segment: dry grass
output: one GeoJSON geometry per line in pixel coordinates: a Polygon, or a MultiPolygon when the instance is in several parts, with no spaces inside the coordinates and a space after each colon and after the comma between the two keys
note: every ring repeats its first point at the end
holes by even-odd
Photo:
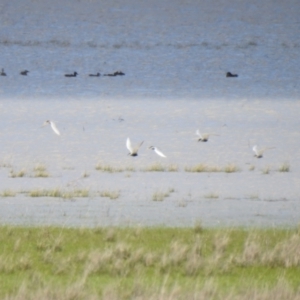
{"type": "Polygon", "coordinates": [[[290,171],[290,167],[289,163],[286,162],[284,163],[278,168],[278,172],[289,172],[290,171]]]}
{"type": "Polygon", "coordinates": [[[216,166],[211,166],[204,164],[197,164],[197,165],[190,167],[185,167],[185,171],[188,172],[222,172],[231,173],[240,171],[239,167],[234,164],[229,164],[224,167],[216,166]]]}
{"type": "Polygon", "coordinates": [[[154,192],[154,194],[152,196],[152,200],[155,201],[162,201],[166,198],[170,196],[170,194],[175,192],[175,189],[173,188],[169,188],[168,190],[164,192],[162,191],[158,191],[154,192]]]}
{"type": "Polygon", "coordinates": [[[87,178],[91,175],[86,171],[84,171],[82,175],[82,178],[87,178]]]}
{"type": "Polygon", "coordinates": [[[45,166],[41,164],[39,164],[35,166],[32,171],[27,172],[23,169],[16,171],[12,169],[10,172],[10,177],[14,178],[19,177],[23,177],[27,176],[34,177],[49,177],[49,174],[45,166]]]}
{"type": "Polygon", "coordinates": [[[250,165],[248,170],[250,171],[254,171],[255,170],[255,166],[254,165],[250,165]]]}
{"type": "Polygon", "coordinates": [[[13,178],[23,177],[26,176],[26,171],[23,169],[18,171],[12,170],[10,172],[10,177],[13,178]]]}
{"type": "Polygon", "coordinates": [[[217,193],[214,192],[204,195],[204,198],[211,199],[218,199],[219,197],[219,195],[217,193]]]}
{"type": "Polygon", "coordinates": [[[2,191],[0,195],[0,197],[14,197],[16,196],[16,192],[9,189],[5,189],[7,190],[2,191]]]}
{"type": "Polygon", "coordinates": [[[120,197],[120,193],[119,191],[115,191],[103,190],[105,191],[101,191],[100,194],[101,197],[105,197],[108,198],[112,200],[118,199],[120,197]]]}
{"type": "Polygon", "coordinates": [[[225,166],[223,170],[225,171],[223,172],[230,173],[238,172],[240,171],[239,167],[234,164],[229,164],[225,166]]]}
{"type": "Polygon", "coordinates": [[[300,299],[299,280],[300,254],[300,230],[295,229],[285,230],[267,229],[263,230],[223,229],[205,229],[199,221],[194,228],[105,228],[81,229],[44,227],[37,228],[0,226],[0,278],[1,286],[0,299],[22,299],[26,300],[41,299],[79,299],[134,299],[138,300],[149,299],[232,299],[237,300],[300,299]]]}
{"type": "Polygon", "coordinates": [[[167,166],[167,171],[170,172],[178,172],[179,170],[179,169],[178,165],[174,164],[171,164],[167,166]]]}
{"type": "Polygon", "coordinates": [[[125,172],[123,171],[133,172],[135,171],[134,167],[130,166],[128,166],[124,168],[117,167],[113,167],[113,166],[101,163],[98,163],[95,168],[98,171],[106,172],[110,173],[125,172]]]}
{"type": "Polygon", "coordinates": [[[27,194],[31,197],[56,197],[65,199],[78,198],[88,197],[91,195],[90,194],[89,190],[85,189],[65,190],[63,190],[59,188],[54,188],[56,189],[37,189],[25,192],[27,194]]]}
{"type": "Polygon", "coordinates": [[[270,173],[271,169],[269,166],[265,166],[262,170],[262,174],[266,175],[270,173]]]}
{"type": "Polygon", "coordinates": [[[162,164],[158,162],[155,163],[146,167],[142,169],[141,170],[141,171],[146,172],[178,172],[179,170],[179,169],[178,165],[174,164],[171,164],[167,166],[162,164]]]}
{"type": "Polygon", "coordinates": [[[166,167],[165,167],[160,163],[155,163],[151,165],[147,167],[146,167],[140,171],[149,172],[162,172],[166,171],[166,167]]]}

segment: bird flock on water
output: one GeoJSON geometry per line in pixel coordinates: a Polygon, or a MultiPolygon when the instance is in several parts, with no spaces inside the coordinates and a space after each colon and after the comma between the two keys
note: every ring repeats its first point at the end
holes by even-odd
{"type": "MultiPolygon", "coordinates": [[[[143,145],[144,141],[141,142],[137,145],[133,146],[129,137],[128,137],[126,141],[126,147],[129,151],[128,155],[134,157],[138,156],[138,152],[141,146],[143,145]]],[[[210,136],[219,136],[218,134],[212,133],[201,133],[198,128],[195,133],[197,136],[197,141],[200,142],[206,142],[208,141],[210,136]]],[[[256,158],[262,158],[265,151],[269,149],[273,149],[275,147],[266,147],[259,149],[257,145],[253,145],[252,149],[256,158]]],[[[61,135],[59,130],[54,122],[50,120],[46,120],[42,126],[43,127],[48,125],[52,128],[53,132],[59,136],[61,135]]],[[[153,150],[157,155],[163,158],[167,158],[167,157],[158,147],[154,146],[150,146],[149,149],[153,150]]]]}
{"type": "MultiPolygon", "coordinates": [[[[101,75],[104,76],[113,77],[120,76],[124,76],[125,74],[124,72],[120,71],[116,71],[112,73],[105,73],[101,75]]],[[[63,75],[68,78],[73,78],[78,76],[76,75],[80,75],[75,71],[72,73],[68,73],[63,75]]],[[[25,76],[27,76],[29,72],[28,70],[23,70],[18,74],[25,76]]],[[[98,72],[94,74],[90,74],[87,76],[92,77],[99,77],[101,76],[100,72],[98,72]]],[[[0,76],[7,76],[7,74],[4,69],[5,68],[2,68],[0,74],[0,76]]]]}

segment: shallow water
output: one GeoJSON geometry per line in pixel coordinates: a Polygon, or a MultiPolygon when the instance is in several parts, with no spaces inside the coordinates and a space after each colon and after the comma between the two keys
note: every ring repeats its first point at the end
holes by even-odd
{"type": "Polygon", "coordinates": [[[10,190],[17,194],[13,197],[0,197],[0,222],[19,224],[54,224],[71,226],[120,225],[135,224],[147,225],[190,226],[200,221],[209,226],[231,225],[254,226],[294,226],[299,222],[300,212],[299,191],[300,175],[299,67],[299,43],[298,1],[281,3],[272,1],[244,3],[237,1],[184,1],[167,2],[113,1],[105,4],[97,1],[83,1],[37,2],[26,0],[22,4],[11,1],[0,5],[1,26],[0,47],[3,59],[2,63],[8,76],[0,78],[0,142],[0,193],[10,190]],[[89,189],[90,197],[70,199],[30,197],[28,193],[37,189],[71,191],[89,189]],[[218,172],[192,173],[185,170],[200,163],[222,168],[231,163],[240,170],[234,173],[218,172]],[[137,158],[128,156],[125,142],[128,135],[134,144],[144,141],[137,158]],[[158,163],[167,168],[173,164],[179,169],[175,172],[146,172],[145,169],[158,163]],[[195,132],[197,128],[204,132],[217,133],[206,143],[197,142],[195,132]],[[251,148],[255,143],[260,147],[273,147],[260,159],[254,158],[251,148]],[[126,76],[88,78],[89,73],[110,73],[121,69],[126,76]],[[46,119],[55,120],[62,136],[56,136],[49,127],[41,127],[46,119]],[[94,168],[100,163],[125,171],[112,173],[98,171],[94,168]],[[49,177],[35,178],[34,166],[44,165],[49,177]],[[98,196],[101,191],[119,192],[119,197],[114,200],[98,196]],[[152,145],[157,146],[168,156],[163,159],[147,148],[152,145]],[[170,194],[161,201],[154,201],[156,192],[170,194]],[[239,78],[225,78],[225,72],[239,73],[239,78]],[[80,74],[75,78],[65,78],[64,74],[76,71],[80,74]],[[290,166],[290,172],[277,171],[285,163],[290,166]],[[27,77],[18,74],[23,68],[31,71],[27,77]],[[24,177],[11,177],[22,170],[26,173],[24,177]]]}

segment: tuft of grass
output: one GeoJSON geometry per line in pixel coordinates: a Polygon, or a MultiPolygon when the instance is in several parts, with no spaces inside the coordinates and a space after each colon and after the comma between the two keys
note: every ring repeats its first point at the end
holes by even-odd
{"type": "Polygon", "coordinates": [[[95,168],[98,171],[106,172],[111,173],[123,172],[126,171],[133,172],[136,170],[131,166],[130,166],[123,168],[117,168],[110,165],[106,165],[101,163],[98,163],[95,168]]]}
{"type": "Polygon", "coordinates": [[[205,195],[204,194],[204,198],[211,199],[218,199],[219,197],[220,196],[216,193],[213,192],[205,195]]]}
{"type": "Polygon", "coordinates": [[[155,163],[143,169],[142,171],[147,172],[162,172],[166,171],[166,168],[160,163],[155,163]]]}
{"type": "Polygon", "coordinates": [[[25,170],[16,171],[12,170],[10,172],[10,177],[15,178],[20,177],[24,177],[26,174],[25,170]]]}
{"type": "Polygon", "coordinates": [[[76,189],[72,191],[62,190],[58,188],[54,189],[48,189],[50,190],[44,189],[38,189],[32,190],[26,193],[31,197],[55,197],[62,198],[66,199],[77,198],[89,197],[90,195],[89,190],[85,189],[76,189]]]}
{"type": "Polygon", "coordinates": [[[120,192],[118,191],[112,191],[104,190],[106,191],[101,191],[100,194],[101,197],[105,197],[110,199],[113,200],[118,199],[120,196],[120,192]]]}
{"type": "Polygon", "coordinates": [[[2,191],[0,195],[2,197],[14,197],[16,196],[16,192],[15,192],[11,190],[7,189],[3,191],[2,191]]]}
{"type": "Polygon", "coordinates": [[[179,170],[179,169],[178,165],[175,164],[171,164],[167,167],[167,171],[170,172],[178,172],[179,170]]]}
{"type": "Polygon", "coordinates": [[[175,189],[173,188],[169,188],[169,190],[165,192],[159,191],[154,192],[154,194],[152,196],[152,200],[155,201],[162,201],[166,198],[170,196],[171,193],[175,192],[175,189]]]}
{"type": "Polygon", "coordinates": [[[46,168],[43,164],[39,164],[35,166],[33,170],[34,173],[33,177],[49,177],[49,173],[48,173],[46,168]]]}
{"type": "Polygon", "coordinates": [[[46,171],[46,167],[42,164],[39,164],[35,166],[33,170],[35,171],[33,172],[42,172],[46,171]]]}
{"type": "Polygon", "coordinates": [[[198,164],[192,167],[185,167],[185,171],[188,172],[209,172],[210,170],[208,166],[204,164],[198,164]]]}
{"type": "Polygon", "coordinates": [[[269,166],[265,166],[262,170],[262,174],[264,174],[265,175],[270,173],[270,167],[269,166]]]}
{"type": "Polygon", "coordinates": [[[82,175],[82,178],[87,178],[91,175],[85,171],[84,171],[82,175]]]}
{"type": "Polygon", "coordinates": [[[255,169],[255,167],[256,166],[252,165],[248,167],[250,168],[247,170],[251,171],[254,171],[255,169]]]}
{"type": "Polygon", "coordinates": [[[201,233],[205,230],[204,229],[202,222],[198,220],[198,221],[195,222],[194,228],[194,232],[197,234],[201,233]]]}
{"type": "Polygon", "coordinates": [[[229,164],[222,168],[223,167],[215,166],[209,166],[205,164],[197,164],[197,165],[190,167],[185,167],[185,171],[188,172],[222,172],[231,173],[240,171],[239,167],[238,167],[234,164],[229,164]]]}
{"type": "Polygon", "coordinates": [[[229,173],[238,172],[240,171],[239,167],[234,164],[229,164],[224,167],[224,172],[229,173]]]}
{"type": "Polygon", "coordinates": [[[5,168],[11,168],[12,167],[11,163],[7,162],[3,160],[4,161],[0,161],[0,167],[5,168]]]}
{"type": "Polygon", "coordinates": [[[290,167],[289,163],[285,163],[287,162],[283,163],[278,169],[278,172],[289,172],[290,171],[290,167]]]}

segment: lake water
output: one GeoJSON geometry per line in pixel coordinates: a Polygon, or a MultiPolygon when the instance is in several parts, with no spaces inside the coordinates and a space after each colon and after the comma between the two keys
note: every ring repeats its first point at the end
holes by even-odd
{"type": "Polygon", "coordinates": [[[300,27],[298,14],[300,6],[298,1],[277,2],[271,1],[245,3],[238,1],[155,1],[111,1],[107,3],[96,1],[25,1],[2,2],[0,9],[2,67],[8,75],[0,77],[0,139],[1,143],[0,154],[0,219],[2,223],[25,224],[51,224],[72,226],[121,225],[147,225],[190,226],[200,221],[209,226],[293,226],[299,223],[300,211],[299,193],[300,175],[299,67],[300,27]],[[90,197],[65,199],[58,197],[31,197],[30,193],[37,190],[71,192],[88,189],[90,197]],[[193,173],[186,170],[199,164],[222,169],[231,164],[239,170],[233,173],[219,172],[193,173]],[[135,144],[144,141],[137,158],[129,157],[125,144],[127,136],[135,144]],[[216,133],[207,143],[197,142],[195,132],[198,128],[204,132],[216,133]],[[262,159],[255,158],[251,149],[255,143],[260,147],[270,147],[262,159]],[[44,121],[49,119],[54,121],[61,132],[61,137],[55,135],[49,127],[41,127],[44,121]],[[126,76],[110,76],[88,77],[90,73],[111,73],[121,70],[126,76]],[[48,177],[36,177],[34,167],[45,166],[48,177]],[[99,164],[123,171],[110,173],[95,170],[99,164]],[[165,160],[147,148],[153,145],[158,147],[167,155],[165,160]],[[165,172],[151,172],[147,170],[158,164],[164,167],[165,172]],[[100,196],[105,191],[119,196],[114,200],[100,196]],[[225,78],[226,71],[239,74],[238,78],[225,78]],[[75,78],[67,78],[63,75],[76,71],[80,74],[75,78]],[[291,167],[289,172],[277,171],[284,165],[291,167]],[[30,70],[28,76],[22,76],[18,73],[25,69],[30,70]],[[155,201],[156,197],[165,194],[161,201],[155,201]],[[176,166],[176,172],[170,172],[168,168],[176,166]],[[23,170],[24,176],[14,176],[23,170]],[[7,190],[13,194],[7,198],[7,190]]]}

